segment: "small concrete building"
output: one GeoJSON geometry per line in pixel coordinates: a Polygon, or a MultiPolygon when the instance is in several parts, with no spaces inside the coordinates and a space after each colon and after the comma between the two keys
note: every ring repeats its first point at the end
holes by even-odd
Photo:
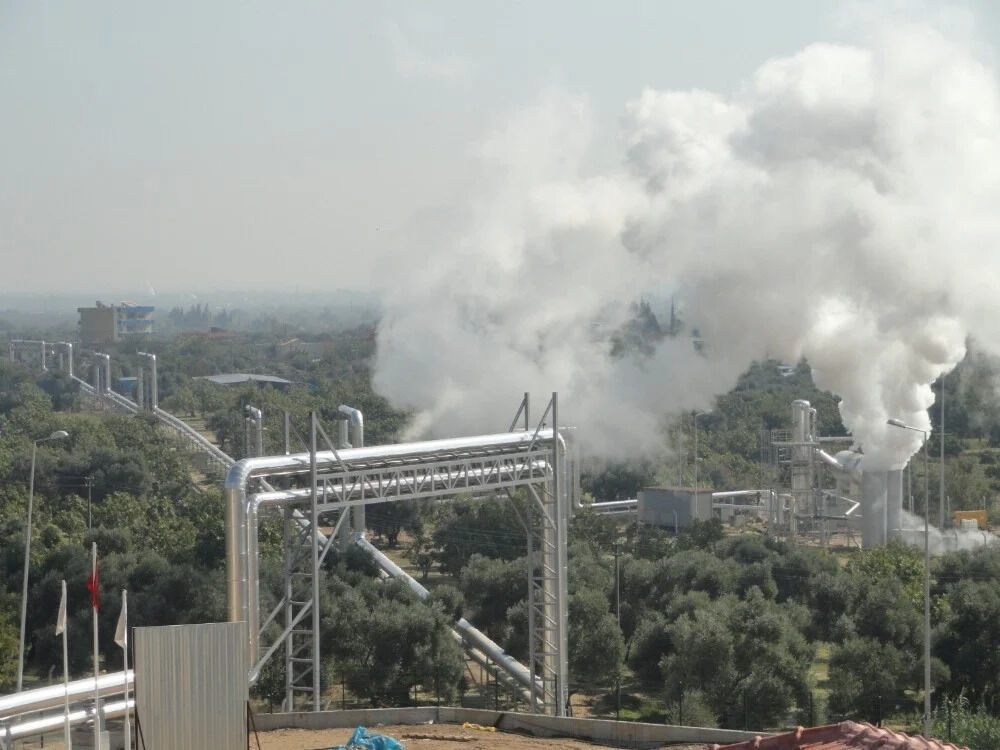
{"type": "Polygon", "coordinates": [[[641,489],[638,494],[638,518],[640,522],[653,524],[673,530],[687,528],[696,520],[707,521],[712,518],[712,488],[694,488],[654,486],[641,489]]]}
{"type": "Polygon", "coordinates": [[[142,306],[123,301],[120,305],[106,305],[98,301],[94,307],[86,308],[78,308],[80,341],[85,345],[101,345],[112,344],[124,338],[140,335],[150,335],[153,331],[153,315],[155,310],[154,306],[142,306]]]}
{"type": "Polygon", "coordinates": [[[95,307],[87,308],[78,308],[79,317],[79,331],[80,341],[85,345],[100,345],[113,343],[118,340],[118,312],[116,307],[109,305],[105,305],[98,301],[95,307]]]}

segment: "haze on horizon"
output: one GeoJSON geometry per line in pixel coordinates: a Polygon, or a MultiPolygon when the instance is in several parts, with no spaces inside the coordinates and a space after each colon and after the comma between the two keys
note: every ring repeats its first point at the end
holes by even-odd
{"type": "MultiPolygon", "coordinates": [[[[587,161],[599,167],[614,159],[624,105],[645,88],[737,90],[760,64],[817,40],[838,41],[844,34],[844,3],[769,0],[749,6],[740,2],[585,4],[564,0],[494,4],[451,2],[298,3],[291,7],[259,2],[139,4],[127,2],[20,2],[0,7],[0,263],[0,294],[129,293],[262,289],[311,291],[340,288],[378,290],[407,268],[385,260],[402,256],[415,266],[434,262],[433,242],[410,247],[409,237],[428,237],[427,226],[453,225],[456,208],[481,180],[475,152],[484,137],[545,92],[561,89],[586,98],[600,130],[587,161]]],[[[1000,39],[1000,11],[984,2],[973,6],[982,39],[1000,39]]]]}

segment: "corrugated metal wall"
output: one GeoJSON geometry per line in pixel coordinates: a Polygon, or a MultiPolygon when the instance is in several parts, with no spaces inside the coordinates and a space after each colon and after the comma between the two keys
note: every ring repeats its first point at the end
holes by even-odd
{"type": "Polygon", "coordinates": [[[248,696],[247,631],[245,623],[226,623],[139,628],[134,631],[136,703],[147,750],[199,750],[207,747],[216,750],[245,750],[247,745],[246,704],[248,696]]]}

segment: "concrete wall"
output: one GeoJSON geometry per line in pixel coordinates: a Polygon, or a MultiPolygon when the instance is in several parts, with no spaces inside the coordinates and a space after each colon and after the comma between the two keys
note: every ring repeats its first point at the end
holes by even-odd
{"type": "Polygon", "coordinates": [[[459,724],[467,722],[496,727],[501,730],[523,732],[539,737],[569,737],[608,745],[644,749],[672,743],[728,744],[747,740],[762,734],[735,730],[704,728],[609,720],[546,716],[534,714],[430,706],[411,708],[370,709],[338,711],[261,714],[256,717],[257,728],[261,731],[283,728],[322,729],[336,728],[375,727],[379,725],[432,723],[459,724]]]}
{"type": "Polygon", "coordinates": [[[642,489],[638,494],[638,521],[649,523],[673,530],[675,524],[680,529],[689,527],[693,520],[708,521],[712,516],[712,489],[701,490],[696,494],[692,488],[659,488],[651,487],[642,489]]]}

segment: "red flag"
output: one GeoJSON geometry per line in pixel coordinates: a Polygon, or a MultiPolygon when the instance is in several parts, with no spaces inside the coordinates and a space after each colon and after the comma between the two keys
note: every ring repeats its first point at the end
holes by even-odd
{"type": "Polygon", "coordinates": [[[91,595],[92,608],[97,611],[98,607],[98,571],[95,557],[91,576],[87,579],[87,588],[91,595]]]}

